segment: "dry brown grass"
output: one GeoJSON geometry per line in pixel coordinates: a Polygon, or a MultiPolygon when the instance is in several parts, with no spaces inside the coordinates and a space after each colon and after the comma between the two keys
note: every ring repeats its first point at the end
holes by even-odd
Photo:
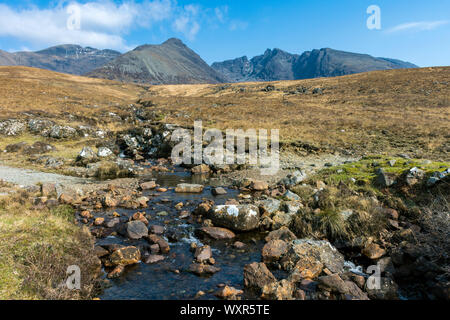
{"type": "Polygon", "coordinates": [[[106,80],[89,78],[58,73],[40,69],[24,67],[0,67],[0,118],[20,117],[21,112],[37,112],[45,116],[54,115],[59,115],[66,112],[74,115],[85,116],[95,115],[105,110],[114,111],[121,106],[127,106],[137,100],[140,93],[145,91],[145,87],[106,80]]]}
{"type": "Polygon", "coordinates": [[[270,82],[276,90],[268,92],[262,91],[269,83],[244,83],[225,85],[188,85],[152,86],[143,100],[152,102],[157,110],[166,114],[165,121],[192,126],[195,119],[202,119],[204,126],[222,129],[229,128],[279,128],[282,141],[292,146],[305,147],[312,145],[324,150],[353,150],[360,154],[406,152],[418,157],[424,157],[448,159],[449,146],[450,78],[450,67],[380,71],[333,78],[323,78],[307,80],[270,82]],[[309,88],[308,94],[294,94],[290,93],[301,87],[309,88]],[[312,94],[313,88],[323,88],[323,94],[312,94]]]}
{"type": "Polygon", "coordinates": [[[96,293],[96,276],[100,266],[94,251],[94,243],[93,238],[87,228],[81,228],[75,224],[74,211],[70,206],[60,206],[51,210],[46,208],[36,209],[31,205],[32,195],[22,189],[9,196],[0,196],[0,300],[21,299],[90,299],[96,293]],[[64,284],[67,277],[66,272],[70,265],[78,265],[81,270],[81,290],[69,290],[64,284]]]}

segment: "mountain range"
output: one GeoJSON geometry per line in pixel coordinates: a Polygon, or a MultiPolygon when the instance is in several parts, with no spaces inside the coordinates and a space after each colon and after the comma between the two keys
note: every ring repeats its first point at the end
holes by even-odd
{"type": "Polygon", "coordinates": [[[77,45],[62,45],[35,52],[22,52],[10,53],[0,50],[0,65],[14,66],[18,65],[41,68],[64,73],[129,82],[155,84],[182,84],[260,81],[294,80],[321,77],[331,77],[377,70],[382,70],[406,68],[418,68],[414,64],[390,58],[378,58],[365,54],[354,53],[325,48],[318,50],[307,51],[301,54],[292,54],[280,49],[268,49],[262,54],[249,59],[245,56],[235,59],[214,63],[210,66],[196,53],[188,47],[179,39],[172,38],[159,45],[142,45],[124,54],[113,50],[100,50],[89,47],[84,48],[77,45]]]}
{"type": "Polygon", "coordinates": [[[100,50],[89,47],[83,47],[76,45],[67,44],[52,47],[44,50],[33,52],[21,52],[9,53],[4,51],[0,51],[0,65],[12,66],[16,65],[40,68],[68,74],[83,75],[92,70],[103,65],[121,55],[120,52],[108,49],[104,50],[100,50]]]}
{"type": "Polygon", "coordinates": [[[201,57],[188,47],[180,40],[175,38],[171,38],[160,45],[144,45],[124,54],[113,60],[103,66],[88,73],[87,76],[129,82],[156,84],[184,84],[207,83],[217,83],[226,82],[226,79],[207,64],[201,57]]]}
{"type": "Polygon", "coordinates": [[[300,55],[295,54],[291,54],[280,49],[266,50],[264,54],[255,57],[249,60],[246,56],[232,60],[213,63],[212,68],[221,73],[231,82],[258,81],[293,80],[322,77],[332,77],[377,70],[381,70],[405,68],[417,68],[416,65],[398,60],[383,58],[376,58],[366,54],[360,54],[335,50],[328,48],[323,49],[308,51],[300,55]]]}

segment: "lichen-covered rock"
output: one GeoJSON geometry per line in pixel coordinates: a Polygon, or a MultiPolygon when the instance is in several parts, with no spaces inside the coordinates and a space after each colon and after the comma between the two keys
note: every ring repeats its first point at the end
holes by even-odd
{"type": "Polygon", "coordinates": [[[111,254],[109,259],[112,265],[116,266],[121,265],[126,265],[135,264],[139,262],[141,257],[140,250],[133,246],[129,246],[127,247],[121,248],[117,250],[116,250],[111,254]]]}
{"type": "Polygon", "coordinates": [[[218,205],[214,206],[208,213],[208,217],[213,221],[214,225],[232,229],[236,231],[248,231],[253,230],[259,227],[259,210],[257,206],[251,205],[218,205]]]}
{"type": "Polygon", "coordinates": [[[263,290],[266,285],[270,285],[275,282],[277,282],[277,280],[264,263],[259,263],[255,262],[250,264],[249,264],[244,267],[244,285],[246,289],[260,296],[263,292],[263,290]]]}
{"type": "Polygon", "coordinates": [[[0,121],[0,135],[13,136],[19,135],[25,131],[26,127],[24,123],[22,121],[13,119],[10,119],[6,120],[0,121]]]}
{"type": "Polygon", "coordinates": [[[344,262],[344,256],[334,247],[327,241],[323,240],[300,239],[292,241],[289,250],[282,258],[280,263],[283,269],[290,271],[294,269],[298,261],[302,259],[306,259],[315,260],[321,263],[327,269],[334,273],[338,273],[343,272],[344,262]]]}

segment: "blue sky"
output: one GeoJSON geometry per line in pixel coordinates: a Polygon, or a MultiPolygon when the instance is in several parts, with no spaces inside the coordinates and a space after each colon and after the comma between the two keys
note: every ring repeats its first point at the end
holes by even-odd
{"type": "Polygon", "coordinates": [[[37,50],[63,43],[72,43],[101,48],[112,48],[124,52],[144,43],[160,43],[171,37],[178,37],[210,63],[243,56],[252,57],[262,53],[268,48],[279,48],[292,53],[301,53],[307,50],[328,47],[341,50],[370,54],[374,56],[395,58],[408,61],[422,66],[450,65],[450,1],[434,0],[369,0],[314,1],[292,0],[277,1],[259,0],[233,0],[229,1],[209,0],[135,0],[79,0],[75,1],[37,0],[0,0],[0,49],[8,51],[37,50]],[[381,29],[368,30],[366,23],[369,16],[366,9],[371,5],[377,5],[380,9],[381,29]],[[72,27],[68,26],[68,20],[72,23],[72,27]]]}

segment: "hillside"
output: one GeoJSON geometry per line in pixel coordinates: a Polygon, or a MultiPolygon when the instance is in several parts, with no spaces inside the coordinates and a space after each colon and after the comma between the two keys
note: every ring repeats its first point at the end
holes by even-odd
{"type": "Polygon", "coordinates": [[[71,74],[77,75],[81,75],[93,70],[101,66],[119,56],[119,52],[112,50],[100,50],[89,47],[84,48],[79,45],[61,45],[34,52],[18,52],[14,53],[0,52],[0,65],[5,66],[11,66],[16,65],[32,67],[71,74]]]}
{"type": "Polygon", "coordinates": [[[118,106],[127,106],[137,100],[139,92],[143,92],[144,88],[135,85],[118,83],[112,81],[69,75],[35,68],[23,67],[0,67],[0,118],[22,117],[25,112],[40,114],[46,116],[55,117],[65,114],[71,114],[83,116],[97,115],[104,111],[115,111],[118,106]]]}
{"type": "Polygon", "coordinates": [[[340,77],[265,83],[245,83],[221,85],[197,85],[159,86],[151,87],[146,99],[154,105],[153,109],[166,115],[165,121],[192,126],[194,119],[203,119],[204,127],[229,128],[279,128],[284,147],[288,146],[303,152],[308,151],[348,152],[359,154],[382,153],[382,154],[401,153],[413,154],[419,157],[449,158],[450,149],[448,128],[450,105],[450,67],[436,68],[408,69],[370,72],[340,77]]]}
{"type": "Polygon", "coordinates": [[[416,68],[418,67],[410,63],[394,59],[382,58],[376,58],[369,55],[340,51],[326,48],[318,50],[308,51],[300,55],[289,53],[279,49],[268,50],[262,55],[257,56],[249,60],[246,56],[232,60],[213,63],[212,68],[221,73],[231,82],[260,81],[295,80],[322,77],[331,77],[371,71],[380,70],[386,70],[404,68],[416,68]]]}
{"type": "Polygon", "coordinates": [[[121,56],[107,64],[87,74],[89,77],[102,78],[127,82],[156,84],[207,83],[219,83],[225,81],[222,75],[218,73],[210,67],[193,51],[178,39],[172,38],[160,45],[143,45],[121,56]]]}

